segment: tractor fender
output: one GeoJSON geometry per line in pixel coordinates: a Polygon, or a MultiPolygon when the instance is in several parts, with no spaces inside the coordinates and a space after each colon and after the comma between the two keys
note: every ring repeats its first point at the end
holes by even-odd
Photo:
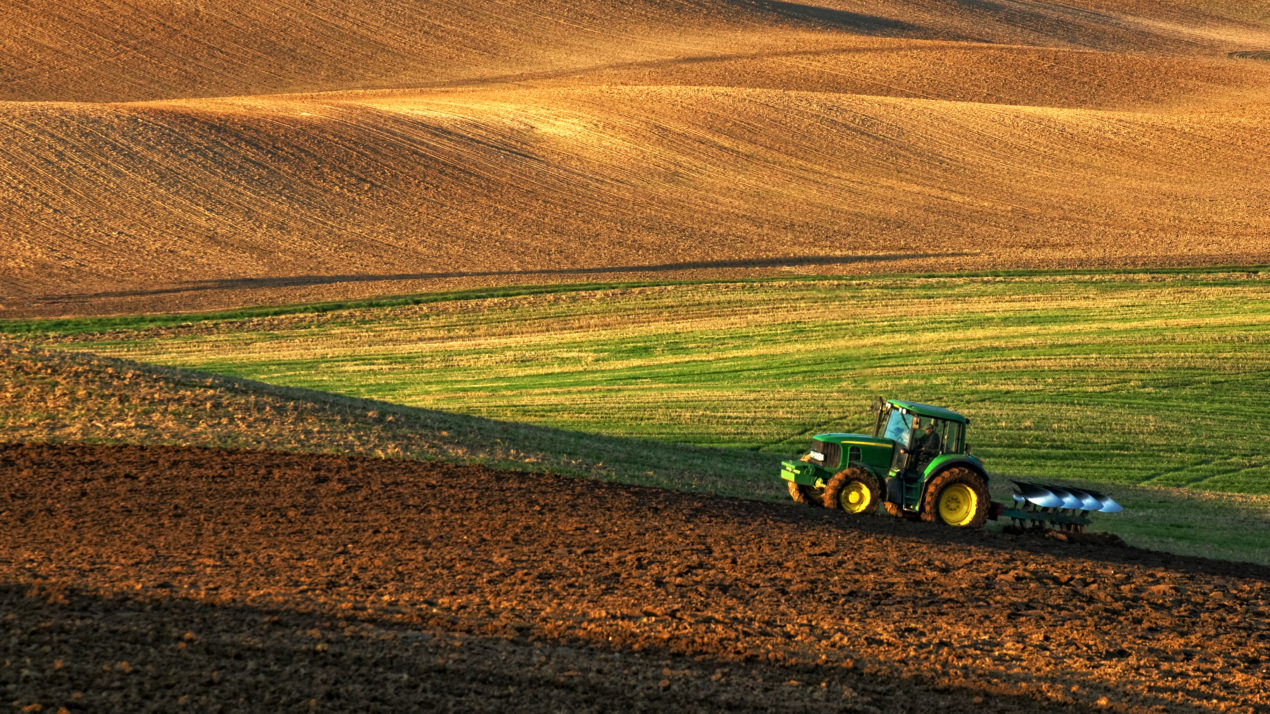
{"type": "Polygon", "coordinates": [[[932,460],[925,470],[921,480],[922,485],[918,505],[919,510],[924,505],[927,495],[927,484],[939,474],[950,469],[959,467],[968,469],[978,474],[983,478],[985,487],[988,483],[988,474],[981,461],[972,455],[966,454],[948,454],[939,456],[932,460]]]}
{"type": "Polygon", "coordinates": [[[930,462],[924,471],[921,481],[923,485],[940,473],[951,468],[963,467],[979,474],[987,485],[988,481],[988,474],[981,461],[972,455],[966,454],[946,454],[937,457],[930,462]]]}

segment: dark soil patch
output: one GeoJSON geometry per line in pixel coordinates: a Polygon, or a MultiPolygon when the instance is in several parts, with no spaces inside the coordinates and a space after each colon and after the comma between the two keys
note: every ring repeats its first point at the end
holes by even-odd
{"type": "Polygon", "coordinates": [[[830,512],[470,467],[321,456],[167,448],[24,445],[0,448],[0,700],[25,707],[109,710],[256,708],[503,710],[939,710],[954,711],[1266,709],[1270,704],[1270,569],[1182,558],[1109,545],[966,532],[883,518],[849,520],[830,512]]]}

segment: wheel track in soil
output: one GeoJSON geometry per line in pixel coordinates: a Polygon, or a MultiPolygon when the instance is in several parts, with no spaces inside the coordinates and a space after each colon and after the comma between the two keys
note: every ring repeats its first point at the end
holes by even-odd
{"type": "Polygon", "coordinates": [[[297,704],[321,696],[333,708],[421,705],[478,709],[506,707],[513,689],[516,708],[656,709],[675,702],[680,708],[715,710],[730,702],[744,709],[1019,711],[1043,710],[1204,711],[1215,706],[1246,712],[1270,706],[1270,571],[1264,567],[1177,557],[1133,549],[966,532],[880,517],[854,521],[827,511],[472,467],[323,456],[158,447],[0,446],[0,597],[6,604],[0,656],[21,665],[0,669],[0,691],[11,701],[57,707],[79,690],[86,705],[125,706],[186,696],[210,704],[256,690],[256,701],[297,704]]]}

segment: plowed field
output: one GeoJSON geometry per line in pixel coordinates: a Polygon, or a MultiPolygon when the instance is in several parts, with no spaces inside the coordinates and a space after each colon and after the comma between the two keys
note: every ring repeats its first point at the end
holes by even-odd
{"type": "Polygon", "coordinates": [[[128,710],[235,707],[521,710],[750,710],[1137,711],[1264,710],[1270,706],[1270,571],[1260,567],[1172,557],[1126,548],[962,532],[881,518],[850,521],[816,510],[440,464],[171,448],[64,446],[0,446],[0,696],[19,707],[128,710]]]}
{"type": "Polygon", "coordinates": [[[1269,263],[1270,64],[1258,59],[1270,44],[1267,2],[1087,0],[1060,3],[952,0],[798,3],[757,0],[455,2],[144,2],[58,3],[0,0],[0,317],[201,309],[510,284],[789,273],[1269,263]]]}

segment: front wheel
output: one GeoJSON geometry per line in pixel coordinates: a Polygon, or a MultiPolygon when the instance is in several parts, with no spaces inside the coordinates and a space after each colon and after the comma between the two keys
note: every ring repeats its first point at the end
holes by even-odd
{"type": "Polygon", "coordinates": [[[792,481],[787,481],[788,491],[793,501],[802,505],[816,506],[821,505],[822,497],[819,492],[821,490],[810,486],[800,485],[792,481]]]}
{"type": "Polygon", "coordinates": [[[862,468],[852,467],[837,473],[826,485],[823,502],[825,507],[831,509],[840,509],[852,515],[874,514],[880,501],[880,485],[876,477],[862,468]]]}
{"type": "Polygon", "coordinates": [[[966,468],[953,468],[939,474],[930,481],[926,488],[926,495],[921,510],[922,520],[958,527],[981,528],[986,521],[989,513],[990,497],[983,476],[966,468]]]}

